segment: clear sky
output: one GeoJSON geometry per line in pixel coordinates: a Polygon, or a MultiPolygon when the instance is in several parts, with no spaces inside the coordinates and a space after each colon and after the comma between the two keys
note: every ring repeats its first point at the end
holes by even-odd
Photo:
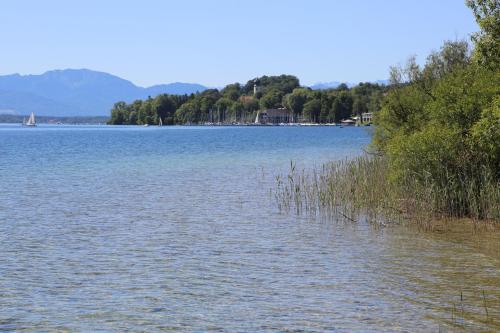
{"type": "Polygon", "coordinates": [[[0,0],[0,75],[15,73],[38,74],[51,69],[84,68],[108,72],[122,77],[142,86],[178,81],[199,83],[211,86],[221,86],[233,82],[244,82],[259,75],[290,74],[297,75],[303,84],[334,81],[360,82],[387,78],[388,66],[403,62],[414,53],[422,62],[430,51],[439,48],[445,39],[465,38],[478,29],[471,13],[462,0],[232,0],[31,0],[0,0]]]}

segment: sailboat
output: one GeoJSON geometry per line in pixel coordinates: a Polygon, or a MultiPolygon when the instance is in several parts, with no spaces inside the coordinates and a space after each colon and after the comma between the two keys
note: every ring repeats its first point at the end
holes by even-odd
{"type": "Polygon", "coordinates": [[[158,126],[163,126],[162,120],[163,119],[159,118],[159,122],[158,126]]]}
{"type": "Polygon", "coordinates": [[[36,122],[34,113],[32,112],[30,116],[26,122],[24,120],[23,122],[23,126],[34,127],[36,126],[36,122]]]}

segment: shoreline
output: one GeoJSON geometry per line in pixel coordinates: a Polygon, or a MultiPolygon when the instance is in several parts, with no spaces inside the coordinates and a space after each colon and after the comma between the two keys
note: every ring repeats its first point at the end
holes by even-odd
{"type": "MultiPolygon", "coordinates": [[[[112,124],[108,124],[105,122],[69,122],[41,121],[37,121],[37,124],[50,125],[85,125],[110,126],[145,127],[150,127],[154,128],[163,127],[174,127],[178,126],[187,127],[337,127],[341,128],[348,127],[369,127],[372,125],[344,125],[332,123],[297,123],[275,124],[254,124],[250,123],[220,124],[185,124],[165,125],[161,126],[157,125],[132,125],[124,124],[118,125],[112,124]]],[[[9,125],[23,125],[19,122],[6,122],[0,121],[0,124],[9,125]]]]}

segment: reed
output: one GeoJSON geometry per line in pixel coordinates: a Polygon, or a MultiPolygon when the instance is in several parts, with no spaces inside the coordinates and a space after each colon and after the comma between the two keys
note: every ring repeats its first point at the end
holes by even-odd
{"type": "Polygon", "coordinates": [[[354,222],[361,215],[372,221],[383,223],[405,221],[409,220],[425,226],[435,219],[451,217],[468,217],[479,220],[500,218],[500,183],[486,171],[472,178],[456,179],[445,174],[442,179],[434,179],[424,173],[419,175],[410,175],[401,180],[392,179],[389,170],[388,159],[383,156],[364,155],[359,157],[328,163],[309,171],[299,170],[295,164],[291,162],[289,174],[276,177],[275,197],[280,210],[293,211],[298,214],[331,214],[341,216],[354,222]]]}

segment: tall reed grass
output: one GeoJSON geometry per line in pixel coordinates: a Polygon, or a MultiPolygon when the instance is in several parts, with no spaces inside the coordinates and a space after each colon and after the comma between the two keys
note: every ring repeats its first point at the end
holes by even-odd
{"type": "Polygon", "coordinates": [[[332,162],[310,171],[300,170],[291,162],[289,174],[276,177],[275,197],[280,210],[293,211],[298,214],[334,214],[354,221],[362,215],[370,220],[384,223],[406,221],[410,220],[425,225],[436,219],[450,217],[469,217],[475,219],[500,219],[500,183],[486,172],[473,180],[464,179],[461,183],[451,179],[439,182],[424,175],[409,176],[399,181],[391,179],[387,157],[365,155],[352,159],[332,162]]]}

